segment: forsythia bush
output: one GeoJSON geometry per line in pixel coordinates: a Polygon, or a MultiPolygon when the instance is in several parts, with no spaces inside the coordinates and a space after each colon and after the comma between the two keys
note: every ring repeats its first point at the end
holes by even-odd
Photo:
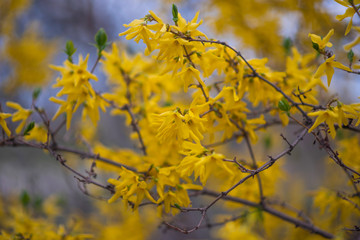
{"type": "MultiPolygon", "coordinates": [[[[209,23],[216,22],[212,33],[198,30],[202,22],[199,11],[191,20],[184,19],[174,3],[169,11],[173,21],[165,21],[166,14],[149,13],[124,25],[128,29],[118,35],[145,44],[144,54],[130,55],[122,44],[109,43],[104,29],[100,29],[95,37],[97,61],[89,64],[89,54],[79,55],[76,62],[76,48],[70,40],[66,44],[65,51],[67,58],[61,66],[51,65],[49,61],[57,43],[43,39],[35,27],[29,27],[20,38],[14,34],[15,16],[28,7],[28,1],[5,0],[0,5],[2,22],[0,32],[5,40],[0,46],[5,54],[0,60],[13,66],[9,79],[3,82],[3,88],[11,92],[21,87],[33,87],[32,99],[28,99],[28,104],[22,105],[9,99],[0,105],[1,147],[19,148],[30,147],[46,153],[74,175],[81,191],[85,194],[105,201],[94,200],[94,211],[85,215],[80,213],[68,213],[55,196],[39,202],[26,192],[20,193],[20,199],[13,196],[0,196],[0,239],[147,239],[157,227],[188,234],[206,229],[216,239],[354,239],[359,237],[360,203],[360,102],[348,103],[327,90],[332,84],[342,82],[341,75],[358,80],[360,65],[354,52],[358,50],[360,26],[354,26],[360,17],[360,0],[336,0],[332,5],[344,7],[344,13],[331,19],[331,15],[314,11],[299,11],[304,18],[313,18],[314,26],[322,24],[325,19],[337,28],[310,28],[308,22],[297,32],[307,35],[282,41],[278,34],[270,35],[280,27],[273,14],[282,8],[296,10],[297,4],[314,8],[319,1],[252,1],[209,1],[209,6],[217,7],[222,17],[209,19],[209,23]],[[311,191],[304,190],[283,166],[286,157],[301,146],[306,138],[328,155],[323,172],[327,178],[323,185],[311,191]],[[97,136],[102,112],[124,117],[126,126],[132,130],[131,138],[136,147],[130,149],[108,146],[102,143],[97,136]],[[57,110],[53,117],[38,101],[41,91],[39,87],[51,78],[48,65],[58,76],[51,86],[58,92],[48,99],[57,110]],[[267,56],[262,58],[249,58],[241,49],[215,37],[216,32],[231,30],[246,46],[254,48],[252,55],[267,56]],[[93,87],[96,81],[102,81],[94,73],[95,68],[101,68],[107,76],[108,92],[101,92],[93,87]],[[356,37],[344,46],[331,43],[336,31],[356,37]],[[64,142],[60,134],[78,136],[78,146],[64,142]],[[85,173],[83,165],[77,165],[75,161],[84,158],[90,160],[85,173]],[[278,193],[284,183],[291,185],[285,192],[278,193]],[[339,26],[339,22],[349,18],[348,24],[339,26]],[[108,182],[103,182],[98,176],[106,177],[108,182]],[[278,145],[276,150],[269,146],[278,145]],[[192,221],[185,220],[191,215],[192,221]]],[[[352,89],[359,97],[360,89],[352,89]]]]}

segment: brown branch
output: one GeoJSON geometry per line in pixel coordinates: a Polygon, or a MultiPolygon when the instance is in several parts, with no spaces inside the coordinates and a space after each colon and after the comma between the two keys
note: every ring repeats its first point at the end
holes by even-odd
{"type": "Polygon", "coordinates": [[[355,5],[353,1],[348,1],[359,17],[360,17],[360,14],[357,7],[355,5]]]}
{"type": "MultiPolygon", "coordinates": [[[[288,148],[274,157],[269,156],[270,160],[268,161],[260,167],[255,170],[251,171],[248,175],[244,177],[239,181],[227,190],[223,192],[219,193],[215,196],[216,198],[205,207],[201,208],[183,208],[183,211],[200,211],[202,216],[197,225],[189,230],[183,229],[165,222],[164,223],[169,227],[183,233],[189,233],[194,231],[198,229],[203,221],[205,217],[208,210],[213,206],[220,200],[225,198],[230,192],[243,183],[256,175],[272,166],[276,161],[285,155],[290,153],[294,148],[303,138],[307,134],[307,129],[304,129],[302,132],[293,142],[288,148]]],[[[251,203],[258,207],[262,205],[264,209],[266,206],[262,204],[251,203]]],[[[289,216],[285,215],[284,219],[291,219],[287,221],[290,221],[294,219],[289,216]]],[[[278,210],[270,209],[278,214],[282,214],[281,212],[277,213],[278,210]]],[[[297,218],[296,221],[300,221],[297,218]]],[[[308,227],[308,223],[307,224],[308,227]]]]}
{"type": "Polygon", "coordinates": [[[129,114],[131,118],[131,124],[133,131],[135,131],[137,134],[141,147],[141,149],[144,155],[147,155],[146,147],[143,140],[141,133],[136,120],[135,117],[135,116],[130,107],[127,103],[124,107],[123,105],[123,110],[127,111],[129,114]]]}
{"type": "MultiPolygon", "coordinates": [[[[71,153],[75,154],[82,158],[86,158],[93,159],[118,167],[123,167],[127,169],[132,171],[137,172],[137,169],[134,168],[114,161],[113,160],[101,157],[99,154],[93,154],[74,149],[69,148],[62,146],[49,146],[49,148],[53,151],[59,151],[71,153]]],[[[38,149],[44,149],[44,144],[40,144],[31,142],[24,141],[13,138],[12,139],[8,139],[4,141],[0,142],[0,146],[19,147],[30,147],[38,149]]]]}
{"type": "Polygon", "coordinates": [[[117,104],[112,101],[110,101],[103,97],[100,93],[96,93],[99,97],[109,104],[114,108],[123,111],[127,111],[130,116],[131,120],[131,125],[134,132],[136,132],[137,135],[141,146],[141,149],[144,155],[147,155],[146,147],[143,141],[143,139],[139,128],[134,114],[131,109],[130,105],[128,104],[123,105],[125,106],[121,106],[115,105],[117,104]]]}
{"type": "MultiPolygon", "coordinates": [[[[331,239],[335,237],[334,235],[326,231],[321,229],[310,223],[306,221],[301,221],[301,220],[281,212],[277,210],[266,205],[261,205],[261,204],[244,199],[239,198],[230,196],[225,196],[221,199],[234,202],[242,204],[248,206],[257,208],[262,210],[285,221],[286,222],[293,223],[296,227],[300,227],[309,231],[312,233],[319,235],[325,238],[331,239]]],[[[202,194],[200,195],[205,195],[215,197],[216,197],[222,194],[220,193],[205,189],[198,191],[202,194]]]]}
{"type": "Polygon", "coordinates": [[[290,205],[285,202],[281,202],[276,200],[271,200],[267,199],[266,202],[266,204],[275,205],[277,205],[281,207],[291,211],[297,214],[297,216],[301,218],[306,222],[310,224],[313,224],[311,219],[301,210],[299,210],[296,208],[290,205]]]}
{"type": "MultiPolygon", "coordinates": [[[[352,176],[349,172],[351,172],[360,176],[360,173],[359,173],[353,169],[344,164],[342,160],[339,158],[338,153],[332,149],[328,141],[328,137],[326,136],[325,140],[320,134],[320,137],[312,131],[313,132],[311,132],[322,148],[326,148],[325,149],[331,159],[333,159],[335,163],[339,165],[344,171],[351,182],[356,193],[356,195],[360,197],[360,193],[358,188],[355,182],[353,181],[352,176]]],[[[300,125],[307,129],[309,129],[309,128],[291,116],[288,117],[292,118],[295,121],[300,125]]]]}
{"type": "Polygon", "coordinates": [[[356,209],[360,211],[360,206],[356,203],[351,200],[343,194],[339,192],[337,194],[338,197],[348,202],[353,205],[356,209]]]}
{"type": "Polygon", "coordinates": [[[114,195],[115,191],[111,185],[106,186],[99,183],[93,180],[89,177],[87,177],[77,171],[69,166],[70,165],[66,164],[66,160],[61,155],[57,153],[48,146],[44,146],[43,149],[47,150],[60,164],[73,173],[77,176],[81,178],[84,183],[88,184],[92,184],[99,187],[109,191],[112,195],[113,193],[114,195]]]}
{"type": "MultiPolygon", "coordinates": [[[[248,134],[244,128],[239,125],[236,121],[230,118],[230,121],[242,132],[248,149],[252,160],[252,166],[255,170],[256,169],[258,168],[253,150],[249,139],[248,134]]],[[[258,184],[260,198],[260,202],[263,202],[264,198],[262,184],[261,179],[259,174],[256,175],[256,176],[258,184]]]]}
{"type": "Polygon", "coordinates": [[[236,160],[236,157],[233,157],[235,158],[231,160],[229,159],[223,159],[223,161],[227,162],[231,162],[236,164],[240,170],[241,172],[246,173],[251,173],[255,171],[253,170],[248,169],[241,164],[241,163],[236,160]]]}
{"type": "MultiPolygon", "coordinates": [[[[222,145],[235,140],[239,138],[239,137],[243,137],[245,135],[241,132],[239,133],[237,133],[233,134],[233,136],[229,138],[224,140],[224,141],[217,142],[205,145],[203,147],[210,148],[222,145]]],[[[259,130],[264,129],[271,126],[276,125],[282,124],[283,123],[279,120],[275,119],[271,121],[268,121],[267,123],[260,125],[254,129],[254,131],[258,131],[259,130]]],[[[289,124],[293,124],[295,122],[289,122],[289,124]]]]}
{"type": "Polygon", "coordinates": [[[91,72],[92,74],[95,70],[97,66],[97,65],[99,62],[102,56],[103,55],[98,55],[98,56],[91,70],[91,72]]]}
{"type": "MultiPolygon", "coordinates": [[[[189,55],[185,46],[183,46],[184,51],[186,55],[187,60],[188,59],[191,66],[196,69],[196,67],[192,60],[191,59],[190,55],[189,55]]],[[[209,101],[209,97],[207,96],[203,87],[201,83],[198,80],[198,85],[197,85],[201,90],[203,94],[206,101],[207,102],[209,101]]]]}
{"type": "Polygon", "coordinates": [[[21,140],[17,140],[13,138],[6,141],[0,143],[0,146],[10,146],[14,147],[21,146],[26,146],[31,147],[42,150],[47,150],[60,164],[73,173],[77,176],[81,178],[84,183],[88,184],[92,184],[109,191],[113,194],[115,192],[112,186],[110,185],[106,186],[93,180],[89,177],[87,177],[77,171],[69,166],[64,158],[54,150],[51,146],[43,144],[39,144],[28,142],[21,140]]]}

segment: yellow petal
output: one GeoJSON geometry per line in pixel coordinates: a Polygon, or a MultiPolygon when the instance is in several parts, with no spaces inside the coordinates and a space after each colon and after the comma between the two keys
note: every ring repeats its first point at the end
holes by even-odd
{"type": "Polygon", "coordinates": [[[327,76],[327,82],[329,87],[332,79],[332,77],[334,73],[334,69],[332,67],[331,63],[326,63],[325,72],[327,76]]]}

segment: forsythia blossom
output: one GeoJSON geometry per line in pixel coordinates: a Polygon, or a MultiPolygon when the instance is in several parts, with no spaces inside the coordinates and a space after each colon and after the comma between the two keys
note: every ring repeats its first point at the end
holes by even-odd
{"type": "Polygon", "coordinates": [[[66,128],[69,129],[70,127],[72,115],[77,110],[80,105],[84,104],[83,116],[89,115],[95,126],[100,117],[98,110],[99,106],[104,112],[106,104],[103,99],[97,97],[89,81],[91,79],[97,81],[97,77],[91,73],[87,71],[87,64],[89,55],[83,60],[82,56],[80,55],[78,64],[74,64],[67,60],[64,63],[65,67],[57,66],[50,66],[55,70],[59,71],[62,75],[62,77],[57,79],[57,83],[52,86],[63,88],[55,95],[58,97],[65,95],[67,96],[66,100],[62,100],[57,98],[51,97],[51,101],[61,105],[52,120],[54,120],[61,114],[65,112],[67,116],[66,121],[66,128]]]}
{"type": "Polygon", "coordinates": [[[314,75],[314,78],[318,78],[322,76],[324,73],[325,72],[327,76],[327,81],[329,87],[334,73],[334,68],[337,68],[342,69],[346,71],[351,71],[351,69],[338,62],[334,61],[335,57],[335,55],[333,55],[333,56],[327,59],[326,60],[325,62],[321,64],[317,70],[314,75]]]}
{"type": "Polygon", "coordinates": [[[360,124],[360,104],[345,105],[339,102],[337,106],[335,107],[330,107],[330,109],[316,111],[308,114],[310,116],[315,116],[317,117],[313,125],[307,132],[311,132],[318,126],[322,123],[325,122],[329,128],[330,134],[333,139],[336,135],[336,131],[334,125],[336,122],[341,129],[343,125],[348,125],[348,119],[357,119],[357,121],[356,126],[360,124]]]}
{"type": "Polygon", "coordinates": [[[6,113],[1,113],[0,111],[0,125],[1,125],[3,130],[5,131],[6,135],[10,137],[11,133],[11,132],[7,126],[5,119],[12,116],[10,115],[12,114],[6,113]]]}
{"type": "Polygon", "coordinates": [[[332,47],[332,43],[328,41],[330,40],[330,38],[334,33],[334,29],[331,29],[325,37],[323,38],[317,35],[313,34],[309,34],[309,36],[314,44],[317,44],[318,48],[319,51],[323,51],[325,48],[326,47],[332,47]]]}
{"type": "Polygon", "coordinates": [[[21,121],[21,122],[15,131],[18,135],[19,134],[25,125],[27,120],[30,116],[32,114],[32,110],[22,108],[20,104],[13,102],[7,102],[6,104],[7,106],[12,108],[18,110],[17,112],[13,113],[12,117],[12,121],[16,122],[17,121],[21,121]]]}

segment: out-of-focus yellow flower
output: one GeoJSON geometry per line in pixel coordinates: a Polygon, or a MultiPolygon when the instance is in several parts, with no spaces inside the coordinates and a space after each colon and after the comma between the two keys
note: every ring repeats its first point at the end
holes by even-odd
{"type": "Polygon", "coordinates": [[[20,104],[13,102],[9,101],[5,104],[9,107],[18,110],[17,112],[13,113],[12,117],[12,121],[14,122],[18,121],[22,121],[21,122],[17,128],[15,130],[17,134],[19,134],[25,125],[27,120],[30,116],[32,114],[32,110],[22,108],[20,104]]]}
{"type": "Polygon", "coordinates": [[[252,232],[251,227],[245,224],[238,221],[233,221],[227,223],[218,230],[214,235],[223,240],[236,240],[240,239],[255,240],[259,240],[263,239],[262,237],[258,235],[253,231],[252,232]]]}
{"type": "Polygon", "coordinates": [[[358,26],[354,27],[353,28],[358,32],[358,36],[351,42],[345,45],[344,44],[344,48],[343,46],[344,50],[348,52],[349,51],[355,46],[359,44],[360,42],[360,34],[359,36],[360,31],[360,27],[358,26]]]}
{"type": "Polygon", "coordinates": [[[56,41],[50,40],[46,40],[42,37],[38,28],[38,24],[33,24],[28,27],[21,37],[10,36],[7,42],[5,40],[4,51],[4,55],[9,63],[11,67],[11,73],[6,82],[5,87],[7,91],[12,91],[19,87],[38,87],[46,85],[51,79],[52,74],[50,70],[47,66],[51,60],[55,52],[56,45],[57,45],[56,41]]]}

